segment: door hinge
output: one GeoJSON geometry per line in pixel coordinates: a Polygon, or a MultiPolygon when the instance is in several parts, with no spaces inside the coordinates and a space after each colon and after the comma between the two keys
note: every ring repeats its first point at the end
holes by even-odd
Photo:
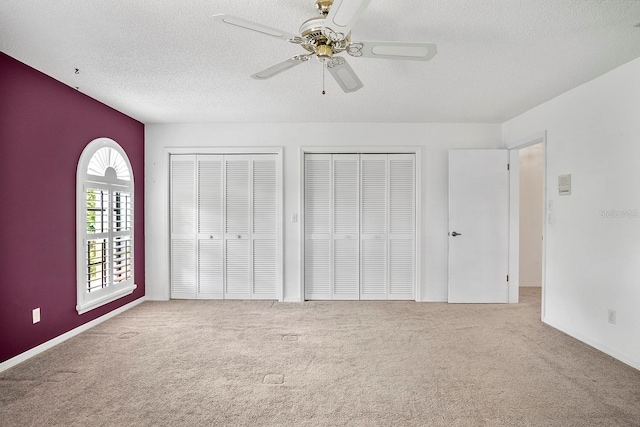
{"type": "Polygon", "coordinates": [[[507,164],[507,169],[509,172],[510,168],[510,164],[507,164]]]}
{"type": "Polygon", "coordinates": [[[509,275],[506,276],[506,281],[509,282],[509,275]]]}

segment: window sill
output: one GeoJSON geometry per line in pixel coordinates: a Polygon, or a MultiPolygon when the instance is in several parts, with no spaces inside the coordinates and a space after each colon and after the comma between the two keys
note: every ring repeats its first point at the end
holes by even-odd
{"type": "Polygon", "coordinates": [[[138,286],[134,284],[130,284],[132,285],[119,289],[114,292],[92,300],[77,305],[76,309],[79,315],[87,312],[123,297],[131,294],[138,286]]]}

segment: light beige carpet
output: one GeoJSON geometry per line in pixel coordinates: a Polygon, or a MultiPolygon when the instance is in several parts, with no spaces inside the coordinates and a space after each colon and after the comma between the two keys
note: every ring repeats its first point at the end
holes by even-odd
{"type": "Polygon", "coordinates": [[[312,302],[293,304],[266,302],[212,301],[147,302],[1,374],[0,375],[0,424],[4,426],[207,426],[230,425],[308,426],[404,426],[423,425],[446,426],[640,426],[640,373],[540,322],[540,289],[524,288],[518,305],[455,305],[408,302],[312,302]]]}

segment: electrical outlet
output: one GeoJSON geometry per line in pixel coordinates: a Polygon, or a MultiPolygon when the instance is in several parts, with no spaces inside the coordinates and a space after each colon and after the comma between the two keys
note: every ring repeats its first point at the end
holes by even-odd
{"type": "Polygon", "coordinates": [[[39,307],[32,310],[32,316],[33,324],[40,322],[40,309],[39,307]]]}
{"type": "Polygon", "coordinates": [[[616,311],[611,309],[609,309],[608,312],[608,322],[612,324],[616,324],[616,311]]]}

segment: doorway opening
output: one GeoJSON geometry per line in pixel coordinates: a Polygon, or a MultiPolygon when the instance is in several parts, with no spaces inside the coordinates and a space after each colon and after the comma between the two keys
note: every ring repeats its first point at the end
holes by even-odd
{"type": "Polygon", "coordinates": [[[509,257],[510,287],[509,301],[516,304],[519,300],[520,287],[540,287],[542,296],[542,315],[544,319],[545,302],[544,298],[545,270],[545,257],[546,201],[547,194],[546,181],[546,131],[513,144],[510,148],[510,244],[509,257]]]}
{"type": "Polygon", "coordinates": [[[538,143],[519,150],[519,236],[519,287],[542,287],[542,250],[544,201],[543,180],[543,173],[544,147],[542,143],[538,143]]]}

